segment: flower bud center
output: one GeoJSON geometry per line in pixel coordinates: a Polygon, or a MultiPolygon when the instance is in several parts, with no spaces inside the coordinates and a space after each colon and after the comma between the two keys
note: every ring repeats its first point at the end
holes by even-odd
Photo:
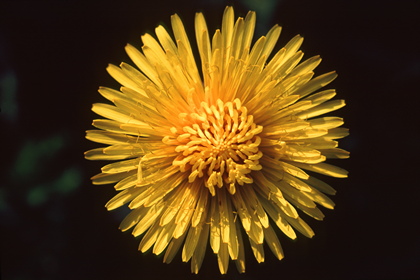
{"type": "Polygon", "coordinates": [[[235,185],[251,184],[253,180],[249,173],[253,170],[259,170],[263,167],[258,163],[263,154],[258,148],[262,139],[257,135],[262,132],[263,127],[255,124],[253,116],[248,114],[246,107],[242,106],[240,100],[236,99],[232,102],[223,103],[220,99],[212,106],[202,101],[200,109],[193,113],[187,114],[180,114],[180,126],[171,128],[172,135],[164,138],[163,143],[176,146],[174,150],[180,154],[173,161],[173,166],[179,166],[180,172],[190,172],[188,179],[190,183],[202,177],[205,185],[214,196],[216,186],[220,188],[226,186],[231,194],[235,193],[236,189],[235,185]]]}

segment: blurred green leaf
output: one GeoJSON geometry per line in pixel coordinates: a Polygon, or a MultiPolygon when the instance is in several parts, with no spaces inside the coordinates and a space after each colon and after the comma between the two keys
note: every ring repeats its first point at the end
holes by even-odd
{"type": "Polygon", "coordinates": [[[71,167],[71,168],[66,169],[61,175],[53,184],[53,190],[58,193],[62,194],[66,194],[71,192],[81,185],[81,181],[82,183],[82,178],[80,170],[75,167],[71,167]]]}
{"type": "Polygon", "coordinates": [[[64,136],[57,134],[38,142],[30,141],[26,142],[21,150],[17,156],[14,166],[13,171],[13,179],[20,181],[25,181],[25,178],[31,179],[39,173],[45,161],[55,156],[56,153],[64,146],[65,142],[64,136]]]}
{"type": "Polygon", "coordinates": [[[29,205],[36,206],[40,205],[48,201],[52,196],[57,195],[67,195],[80,186],[82,179],[81,173],[79,169],[75,167],[70,167],[62,172],[58,177],[58,178],[52,181],[38,185],[30,189],[27,194],[27,202],[29,205]]]}
{"type": "Polygon", "coordinates": [[[38,186],[29,190],[28,194],[27,195],[27,201],[29,205],[36,206],[43,204],[47,199],[48,195],[48,187],[44,186],[38,186]]]}

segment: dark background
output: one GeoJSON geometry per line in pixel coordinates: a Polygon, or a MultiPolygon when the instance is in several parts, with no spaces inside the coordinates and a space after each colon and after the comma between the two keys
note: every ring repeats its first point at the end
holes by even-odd
{"type": "Polygon", "coordinates": [[[420,279],[419,180],[419,111],[420,51],[418,14],[420,10],[419,1],[315,1],[311,0],[255,1],[95,1],[58,0],[54,1],[1,1],[0,8],[1,162],[0,216],[1,234],[1,279],[13,280],[36,279],[316,279],[420,279]],[[257,10],[258,37],[276,23],[283,26],[279,47],[298,33],[306,37],[302,49],[307,57],[319,54],[325,59],[316,71],[317,75],[336,69],[340,77],[331,85],[338,90],[338,98],[345,98],[348,105],[335,114],[343,117],[352,134],[341,141],[341,146],[351,151],[351,159],[336,163],[350,171],[349,179],[322,178],[339,190],[334,199],[337,205],[335,211],[325,210],[326,218],[322,223],[304,217],[317,233],[311,241],[299,234],[296,242],[280,237],[286,257],[279,263],[267,248],[265,264],[257,264],[248,246],[246,274],[238,274],[232,262],[227,276],[220,276],[215,255],[209,252],[198,276],[190,274],[190,263],[182,263],[178,255],[171,265],[162,264],[162,258],[149,253],[141,254],[136,250],[140,240],[118,230],[118,224],[126,213],[125,209],[107,212],[103,206],[115,193],[112,186],[93,186],[89,178],[99,172],[102,163],[84,161],[83,152],[98,145],[84,140],[84,131],[91,128],[91,120],[97,117],[90,111],[91,103],[104,101],[96,91],[99,85],[118,87],[105,71],[107,64],[129,61],[123,49],[127,42],[141,47],[140,34],[153,32],[158,23],[170,27],[169,15],[179,13],[192,38],[194,12],[203,11],[211,31],[219,28],[223,10],[226,4],[234,5],[236,16],[245,16],[249,9],[257,10]]]}

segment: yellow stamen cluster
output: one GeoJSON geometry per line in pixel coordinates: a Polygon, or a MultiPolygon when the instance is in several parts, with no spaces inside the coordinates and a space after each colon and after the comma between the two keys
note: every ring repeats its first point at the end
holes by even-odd
{"type": "Polygon", "coordinates": [[[248,113],[246,107],[242,106],[240,100],[236,99],[232,102],[224,102],[218,98],[216,106],[201,102],[201,108],[195,112],[188,114],[184,113],[179,115],[181,126],[171,128],[172,135],[164,138],[164,143],[176,146],[174,150],[180,154],[173,161],[173,166],[179,166],[180,172],[190,172],[188,180],[191,184],[195,179],[204,177],[205,185],[213,196],[215,195],[215,186],[221,188],[225,185],[231,194],[235,193],[237,184],[241,185],[254,183],[249,173],[254,170],[258,170],[262,168],[259,161],[263,154],[258,148],[262,138],[256,135],[262,132],[263,127],[255,124],[253,116],[248,113]]]}

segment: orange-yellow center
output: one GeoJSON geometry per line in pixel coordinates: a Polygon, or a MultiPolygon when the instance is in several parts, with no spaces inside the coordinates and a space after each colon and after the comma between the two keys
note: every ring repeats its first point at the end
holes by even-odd
{"type": "Polygon", "coordinates": [[[263,154],[258,148],[262,139],[257,135],[262,132],[263,127],[255,124],[253,116],[248,114],[246,107],[242,106],[239,99],[225,103],[219,99],[216,104],[211,106],[203,101],[200,108],[192,113],[184,113],[179,115],[180,126],[171,128],[171,136],[164,137],[163,142],[169,145],[175,145],[175,151],[180,154],[173,160],[173,166],[179,166],[180,172],[190,172],[188,179],[190,183],[199,178],[203,178],[205,185],[213,196],[215,193],[215,186],[221,188],[225,186],[232,195],[236,192],[235,184],[243,185],[252,183],[251,171],[262,169],[259,160],[263,154]]]}

